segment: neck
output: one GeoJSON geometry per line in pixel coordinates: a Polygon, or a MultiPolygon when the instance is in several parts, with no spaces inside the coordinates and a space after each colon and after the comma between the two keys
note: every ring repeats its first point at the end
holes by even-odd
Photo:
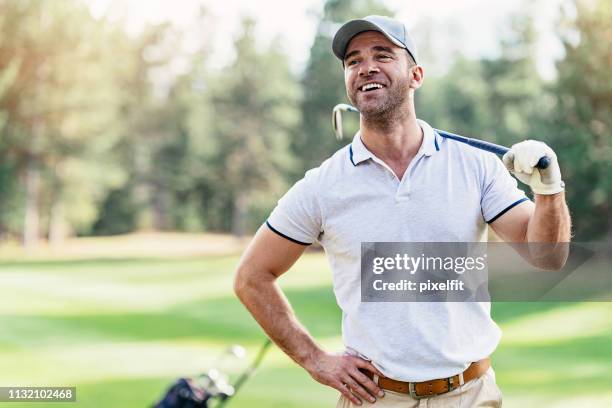
{"type": "Polygon", "coordinates": [[[403,167],[408,165],[410,161],[417,153],[422,143],[423,133],[421,128],[417,121],[416,117],[415,110],[410,108],[402,109],[401,108],[373,116],[361,115],[360,122],[360,134],[363,142],[369,150],[382,160],[390,164],[393,163],[403,167]]]}

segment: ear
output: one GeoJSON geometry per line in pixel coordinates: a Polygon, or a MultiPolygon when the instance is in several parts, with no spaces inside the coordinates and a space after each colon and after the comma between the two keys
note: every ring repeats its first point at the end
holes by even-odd
{"type": "Polygon", "coordinates": [[[410,73],[410,80],[409,84],[412,89],[416,89],[420,88],[423,82],[424,78],[424,72],[423,68],[419,65],[413,65],[410,69],[409,67],[410,73]]]}

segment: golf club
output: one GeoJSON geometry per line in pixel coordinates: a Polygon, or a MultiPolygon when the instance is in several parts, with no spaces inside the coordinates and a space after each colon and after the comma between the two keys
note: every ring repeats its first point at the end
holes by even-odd
{"type": "MultiPolygon", "coordinates": [[[[241,387],[253,374],[261,362],[271,344],[273,344],[269,338],[264,342],[256,357],[252,363],[241,375],[236,381],[233,387],[233,392],[232,396],[234,396],[241,387]]],[[[216,407],[222,407],[228,402],[228,398],[220,400],[222,401],[216,407]]]]}
{"type": "MultiPolygon", "coordinates": [[[[494,153],[499,155],[503,155],[510,150],[509,148],[496,144],[477,139],[474,139],[459,135],[450,132],[434,129],[440,136],[458,141],[469,145],[479,149],[494,153]]],[[[343,138],[342,120],[342,111],[355,112],[360,112],[354,107],[347,104],[338,104],[333,108],[332,117],[332,125],[337,139],[340,140],[343,138]]],[[[539,169],[546,169],[550,164],[550,158],[546,156],[540,158],[535,167],[539,169]]]]}
{"type": "Polygon", "coordinates": [[[217,368],[225,358],[229,356],[241,359],[245,358],[246,352],[242,346],[236,345],[228,347],[216,361],[214,366],[207,372],[194,377],[186,377],[178,379],[167,391],[160,401],[154,405],[154,408],[206,408],[211,406],[211,402],[216,401],[216,408],[225,406],[230,399],[235,396],[237,392],[248,379],[253,375],[272,343],[267,337],[253,361],[239,377],[233,385],[229,382],[228,375],[217,368]]]}

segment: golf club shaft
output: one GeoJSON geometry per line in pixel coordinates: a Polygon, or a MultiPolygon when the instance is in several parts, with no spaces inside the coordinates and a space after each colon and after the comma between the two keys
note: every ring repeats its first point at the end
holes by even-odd
{"type": "MultiPolygon", "coordinates": [[[[500,155],[504,156],[503,155],[510,150],[509,148],[493,143],[477,139],[474,139],[466,137],[449,132],[437,129],[434,129],[440,136],[458,141],[467,144],[476,148],[500,155]]],[[[541,157],[535,167],[540,169],[544,169],[548,167],[550,163],[550,158],[546,156],[541,157]]]]}
{"type": "MultiPolygon", "coordinates": [[[[254,372],[261,362],[267,351],[272,343],[268,337],[260,349],[258,354],[252,363],[243,374],[239,377],[234,385],[234,393],[231,397],[235,396],[238,391],[246,381],[254,372]]],[[[221,401],[215,408],[223,407],[227,402],[229,398],[221,401]]]]}
{"type": "MultiPolygon", "coordinates": [[[[494,154],[503,155],[510,150],[509,148],[489,142],[477,139],[474,139],[459,135],[450,132],[434,129],[440,136],[458,141],[469,145],[479,149],[494,153],[494,154]]],[[[334,130],[338,139],[342,138],[341,112],[344,111],[359,112],[356,108],[347,104],[338,104],[333,108],[332,121],[334,130]]],[[[540,158],[535,168],[544,169],[550,165],[550,158],[546,156],[540,158]]]]}

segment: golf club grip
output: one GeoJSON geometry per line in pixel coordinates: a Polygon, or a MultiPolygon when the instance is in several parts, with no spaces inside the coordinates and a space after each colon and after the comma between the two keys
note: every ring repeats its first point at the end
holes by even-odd
{"type": "MultiPolygon", "coordinates": [[[[494,143],[493,143],[477,139],[473,139],[447,132],[436,129],[436,130],[441,136],[462,142],[479,149],[497,154],[502,156],[511,149],[494,143]]],[[[535,167],[539,169],[546,169],[550,164],[550,158],[546,156],[541,157],[535,167]]]]}

